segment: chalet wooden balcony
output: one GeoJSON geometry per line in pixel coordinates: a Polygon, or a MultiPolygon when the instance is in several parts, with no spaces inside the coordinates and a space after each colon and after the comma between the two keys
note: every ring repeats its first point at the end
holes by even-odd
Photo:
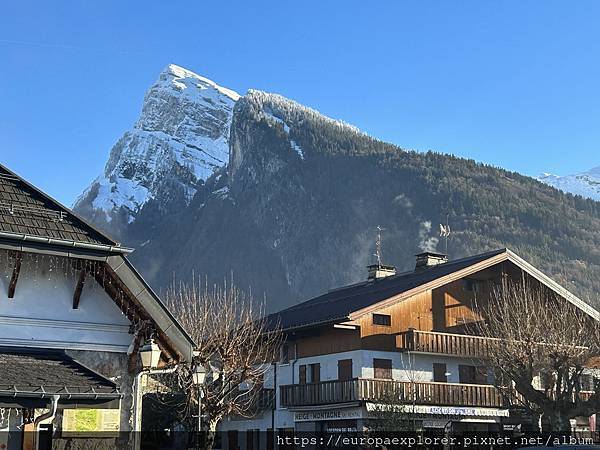
{"type": "Polygon", "coordinates": [[[262,411],[267,410],[274,409],[275,405],[275,389],[271,389],[263,388],[259,393],[256,403],[256,407],[258,411],[262,411]]]}
{"type": "Polygon", "coordinates": [[[361,401],[388,401],[393,398],[408,404],[448,406],[504,407],[505,403],[500,393],[494,386],[485,385],[423,382],[406,382],[370,379],[355,379],[344,381],[337,380],[299,385],[288,385],[280,387],[281,405],[285,407],[304,406],[311,406],[361,401]]]}
{"type": "Polygon", "coordinates": [[[489,354],[491,345],[498,340],[477,336],[413,330],[409,330],[396,336],[396,347],[402,351],[410,351],[478,358],[486,358],[489,354]]]}

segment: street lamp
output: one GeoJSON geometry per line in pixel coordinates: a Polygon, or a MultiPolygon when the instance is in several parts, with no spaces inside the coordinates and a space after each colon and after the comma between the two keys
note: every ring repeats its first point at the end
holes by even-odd
{"type": "Polygon", "coordinates": [[[201,439],[202,425],[202,407],[201,403],[202,399],[202,387],[206,380],[207,371],[203,364],[198,363],[195,368],[192,374],[192,378],[193,384],[198,387],[198,439],[201,439]]]}
{"type": "Polygon", "coordinates": [[[202,364],[198,364],[195,368],[195,369],[192,375],[194,384],[199,386],[204,384],[206,377],[207,373],[206,369],[202,364]]]}
{"type": "Polygon", "coordinates": [[[150,369],[158,367],[160,359],[161,351],[159,347],[153,339],[149,339],[139,350],[142,366],[146,369],[150,369]]]}

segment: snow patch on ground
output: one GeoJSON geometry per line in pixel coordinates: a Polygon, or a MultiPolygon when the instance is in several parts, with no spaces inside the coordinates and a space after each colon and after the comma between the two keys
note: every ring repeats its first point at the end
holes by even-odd
{"type": "MultiPolygon", "coordinates": [[[[282,119],[276,116],[271,109],[267,107],[264,112],[265,115],[268,120],[269,121],[277,123],[281,125],[289,138],[290,132],[290,126],[282,119]]],[[[302,160],[306,159],[304,153],[301,147],[292,139],[290,139],[290,143],[291,147],[299,156],[302,160]]]]}
{"type": "Polygon", "coordinates": [[[292,147],[300,157],[303,161],[304,159],[304,153],[301,147],[293,140],[291,140],[290,143],[292,147]]]}

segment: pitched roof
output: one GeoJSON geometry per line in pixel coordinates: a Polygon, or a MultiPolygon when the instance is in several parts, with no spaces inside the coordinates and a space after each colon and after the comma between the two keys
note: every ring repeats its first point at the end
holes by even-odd
{"type": "Polygon", "coordinates": [[[106,262],[129,289],[136,299],[173,344],[184,360],[191,360],[195,343],[124,255],[133,250],[121,246],[61,204],[0,164],[0,249],[6,249],[26,252],[30,251],[77,258],[92,259],[106,262]]]}
{"type": "Polygon", "coordinates": [[[84,399],[97,399],[101,397],[105,399],[115,399],[121,396],[115,383],[79,363],[61,351],[35,351],[20,349],[12,349],[0,348],[0,396],[35,397],[46,398],[53,395],[69,396],[73,398],[84,399]]]}
{"type": "Polygon", "coordinates": [[[115,241],[80,218],[70,210],[17,175],[4,166],[0,164],[0,235],[7,237],[15,237],[44,239],[55,244],[77,243],[100,246],[116,247],[120,246],[115,241]]]}
{"type": "Polygon", "coordinates": [[[600,320],[600,313],[522,259],[508,249],[499,249],[493,251],[437,265],[421,271],[411,271],[377,280],[371,280],[333,290],[317,297],[268,316],[267,322],[270,327],[278,326],[285,330],[342,322],[350,320],[372,308],[386,306],[390,302],[400,301],[404,298],[422,291],[438,287],[451,281],[454,276],[459,277],[466,276],[470,269],[477,271],[506,260],[510,261],[595,318],[600,320]]]}

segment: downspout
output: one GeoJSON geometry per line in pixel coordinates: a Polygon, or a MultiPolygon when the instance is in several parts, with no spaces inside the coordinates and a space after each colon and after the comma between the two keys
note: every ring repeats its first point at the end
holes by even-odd
{"type": "Polygon", "coordinates": [[[36,433],[35,438],[35,442],[34,447],[37,449],[39,446],[39,435],[41,422],[42,422],[48,419],[53,420],[57,412],[58,404],[60,397],[59,395],[53,395],[51,401],[50,410],[34,419],[34,429],[36,433]]]}
{"type": "Polygon", "coordinates": [[[294,359],[291,364],[292,374],[292,384],[295,384],[295,365],[298,359],[297,354],[297,342],[294,342],[294,359]]]}
{"type": "Polygon", "coordinates": [[[274,403],[273,407],[271,411],[271,423],[272,437],[271,435],[272,440],[273,448],[276,448],[275,444],[276,442],[275,419],[275,414],[277,407],[279,387],[277,383],[277,361],[273,362],[274,380],[275,394],[274,403]]]}

